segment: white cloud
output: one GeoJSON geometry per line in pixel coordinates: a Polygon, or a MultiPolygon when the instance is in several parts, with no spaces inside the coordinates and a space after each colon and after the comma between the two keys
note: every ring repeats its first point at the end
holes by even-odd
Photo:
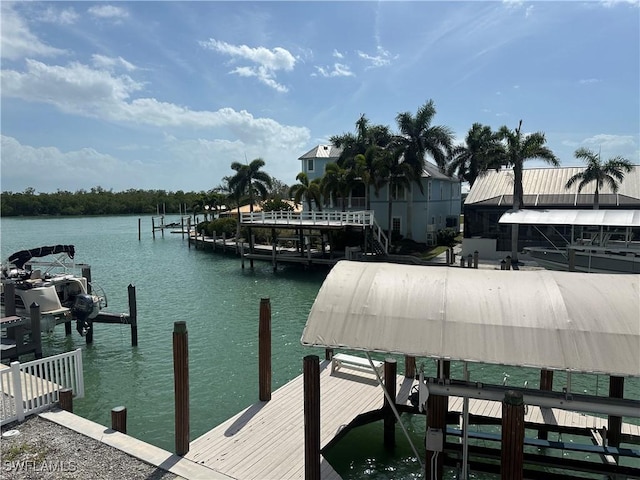
{"type": "Polygon", "coordinates": [[[92,57],[92,62],[95,67],[109,70],[113,70],[117,68],[123,68],[128,71],[133,71],[137,69],[137,67],[124,59],[120,57],[115,58],[97,54],[93,54],[92,57]]]}
{"type": "Polygon", "coordinates": [[[602,80],[595,78],[589,78],[587,79],[580,79],[579,82],[580,85],[587,85],[591,84],[600,83],[602,80]]]}
{"type": "Polygon", "coordinates": [[[344,58],[344,54],[334,49],[332,56],[339,59],[343,59],[344,58]]]}
{"type": "Polygon", "coordinates": [[[231,73],[246,77],[255,77],[266,85],[280,92],[288,92],[286,87],[277,82],[276,77],[276,72],[281,71],[292,71],[297,60],[289,51],[281,47],[277,47],[271,50],[264,47],[258,47],[254,48],[244,45],[234,45],[224,42],[216,40],[212,38],[205,42],[199,42],[202,47],[230,56],[233,61],[248,61],[254,64],[253,66],[239,66],[229,72],[231,73]]]}
{"type": "Polygon", "coordinates": [[[13,10],[11,2],[0,2],[0,30],[2,33],[0,36],[0,53],[2,58],[12,60],[22,59],[27,56],[36,57],[51,57],[61,55],[66,53],[66,51],[50,46],[43,42],[35,35],[30,30],[26,22],[13,10]]]}
{"type": "Polygon", "coordinates": [[[349,66],[339,63],[335,63],[332,68],[330,67],[324,68],[326,67],[316,66],[315,68],[318,73],[312,73],[312,76],[317,76],[318,74],[323,77],[342,77],[355,76],[355,74],[351,71],[349,66]]]}
{"type": "Polygon", "coordinates": [[[87,10],[90,15],[96,18],[105,19],[110,19],[118,21],[126,18],[129,16],[128,12],[124,8],[118,7],[111,5],[98,5],[92,7],[87,10]]]}
{"type": "Polygon", "coordinates": [[[71,25],[77,22],[80,17],[73,7],[61,9],[54,8],[50,6],[37,14],[38,21],[60,25],[71,25]]]}
{"type": "MultiPolygon", "coordinates": [[[[584,139],[581,144],[589,148],[602,148],[603,151],[616,152],[629,150],[637,147],[633,136],[629,135],[621,135],[600,134],[584,139]]],[[[618,155],[618,153],[612,153],[613,156],[618,155]]]]}
{"type": "Polygon", "coordinates": [[[390,65],[392,60],[398,59],[397,55],[393,56],[386,50],[378,45],[376,55],[370,55],[361,51],[357,52],[359,57],[370,62],[369,68],[376,68],[390,65]]]}
{"type": "Polygon", "coordinates": [[[141,124],[159,127],[186,127],[202,129],[217,128],[227,128],[245,142],[280,142],[302,147],[309,138],[308,128],[282,125],[270,118],[256,118],[245,110],[237,111],[230,108],[223,108],[216,111],[195,111],[175,104],[159,101],[154,98],[131,98],[143,89],[143,84],[126,75],[117,76],[106,70],[96,70],[79,63],[72,63],[68,66],[50,66],[34,60],[27,60],[27,69],[24,73],[13,70],[1,70],[0,75],[0,85],[4,96],[19,98],[28,101],[51,104],[66,112],[109,121],[141,124]]]}
{"type": "Polygon", "coordinates": [[[116,174],[126,178],[130,171],[130,167],[109,155],[102,154],[91,148],[83,148],[75,151],[63,152],[54,147],[35,147],[23,145],[15,138],[1,135],[3,181],[1,190],[18,192],[32,186],[38,191],[75,190],[77,185],[84,185],[88,188],[99,184],[101,179],[109,178],[116,174]],[[91,182],[95,183],[87,185],[87,178],[91,182]],[[43,176],[37,173],[43,171],[43,176]]]}

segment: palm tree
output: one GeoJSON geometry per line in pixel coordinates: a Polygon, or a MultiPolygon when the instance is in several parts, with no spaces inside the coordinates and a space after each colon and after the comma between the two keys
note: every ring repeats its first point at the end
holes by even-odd
{"type": "Polygon", "coordinates": [[[351,190],[354,185],[354,174],[352,170],[343,168],[334,162],[330,162],[325,167],[325,173],[321,181],[321,187],[324,196],[332,199],[335,194],[342,203],[342,211],[346,211],[346,200],[349,196],[351,190]]]}
{"type": "Polygon", "coordinates": [[[402,148],[388,148],[383,153],[375,162],[376,182],[376,195],[382,183],[388,185],[388,213],[387,211],[388,239],[390,243],[392,240],[392,220],[393,202],[396,191],[401,188],[408,189],[415,178],[415,169],[410,163],[406,161],[403,152],[402,148]]]}
{"type": "MultiPolygon", "coordinates": [[[[272,180],[269,174],[260,170],[265,164],[264,159],[258,158],[253,160],[248,164],[243,164],[239,162],[233,162],[230,167],[237,173],[229,179],[229,186],[238,199],[244,195],[248,196],[250,203],[250,211],[253,212],[254,203],[257,196],[264,198],[268,195],[269,190],[272,186],[272,180]]],[[[238,215],[240,206],[238,203],[238,215]]]]}
{"type": "Polygon", "coordinates": [[[420,178],[424,169],[425,155],[429,154],[441,170],[444,171],[449,152],[451,151],[453,134],[447,126],[431,125],[436,112],[433,100],[429,100],[426,104],[419,108],[415,116],[408,112],[398,113],[396,120],[401,135],[397,140],[402,147],[406,162],[413,166],[420,178]]]}
{"type": "Polygon", "coordinates": [[[612,157],[603,164],[601,160],[600,153],[595,153],[585,148],[581,148],[575,151],[574,156],[578,159],[586,160],[587,166],[584,171],[577,173],[569,179],[566,185],[567,189],[578,182],[578,194],[589,183],[595,182],[594,204],[593,209],[599,209],[599,189],[604,186],[605,182],[609,185],[613,193],[617,193],[619,187],[619,183],[623,181],[625,173],[629,173],[633,167],[632,163],[626,159],[620,156],[612,157]]]}
{"type": "MultiPolygon", "coordinates": [[[[522,177],[523,179],[523,166],[525,161],[533,159],[540,159],[554,166],[559,166],[560,162],[550,149],[545,146],[545,135],[541,132],[537,132],[523,136],[521,132],[522,119],[517,128],[513,131],[503,125],[498,132],[499,138],[505,142],[504,147],[504,156],[507,166],[513,167],[514,181],[513,210],[517,211],[524,206],[522,177]]],[[[518,238],[519,225],[513,223],[512,230],[512,262],[517,264],[518,238]]]]}
{"type": "Polygon", "coordinates": [[[365,197],[365,208],[370,211],[370,199],[369,190],[374,181],[375,173],[372,168],[376,158],[380,154],[380,150],[386,147],[391,140],[392,136],[387,126],[379,125],[371,125],[363,113],[356,123],[356,134],[348,133],[331,137],[332,144],[342,150],[337,163],[340,167],[352,170],[355,178],[363,184],[365,197]]]}
{"type": "Polygon", "coordinates": [[[315,179],[310,182],[306,173],[300,172],[296,177],[299,183],[290,187],[289,194],[293,199],[297,206],[304,196],[310,211],[312,210],[312,203],[314,201],[319,211],[322,211],[322,197],[320,179],[315,179]]]}
{"type": "MultiPolygon", "coordinates": [[[[404,159],[414,170],[413,178],[421,193],[425,193],[421,179],[425,164],[425,155],[428,154],[434,159],[440,170],[444,172],[446,161],[450,153],[452,145],[453,133],[448,127],[435,125],[431,125],[436,112],[433,100],[429,100],[426,104],[419,108],[414,118],[410,112],[398,113],[396,120],[400,133],[393,142],[402,150],[404,159]]],[[[409,195],[407,206],[407,237],[412,239],[412,195],[409,195]]]]}
{"type": "Polygon", "coordinates": [[[493,132],[490,127],[478,123],[474,123],[468,133],[465,140],[465,144],[456,146],[452,150],[446,173],[449,177],[455,175],[457,170],[457,177],[462,181],[468,182],[470,187],[472,187],[476,179],[485,172],[490,169],[499,169],[504,161],[504,148],[501,143],[497,132],[493,132]]]}

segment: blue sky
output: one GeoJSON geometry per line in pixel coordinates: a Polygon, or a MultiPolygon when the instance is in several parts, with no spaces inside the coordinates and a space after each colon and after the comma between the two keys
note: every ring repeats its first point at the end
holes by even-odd
{"type": "Polygon", "coordinates": [[[208,190],[220,184],[233,162],[264,158],[266,172],[290,185],[302,166],[297,158],[332,135],[355,131],[355,122],[364,113],[372,123],[388,125],[396,132],[395,116],[400,112],[413,112],[431,98],[438,110],[433,123],[450,127],[460,142],[474,122],[514,128],[522,118],[524,132],[542,131],[563,165],[580,165],[572,153],[580,146],[600,152],[604,160],[619,154],[640,165],[640,5],[635,1],[372,2],[1,2],[1,190],[19,192],[31,187],[40,192],[87,190],[96,186],[120,191],[132,188],[195,191],[208,190]]]}

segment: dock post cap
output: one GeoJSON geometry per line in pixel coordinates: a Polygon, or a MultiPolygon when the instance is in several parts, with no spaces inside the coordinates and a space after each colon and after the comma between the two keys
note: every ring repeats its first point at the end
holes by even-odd
{"type": "Polygon", "coordinates": [[[505,392],[504,403],[514,406],[518,406],[523,405],[524,401],[523,400],[523,396],[522,392],[510,390],[505,392]]]}
{"type": "Polygon", "coordinates": [[[175,322],[174,323],[174,333],[187,333],[186,321],[177,321],[175,322]]]}

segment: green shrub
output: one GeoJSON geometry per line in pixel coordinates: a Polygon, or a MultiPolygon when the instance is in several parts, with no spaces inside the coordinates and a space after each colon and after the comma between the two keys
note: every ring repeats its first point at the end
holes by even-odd
{"type": "Polygon", "coordinates": [[[438,231],[437,234],[437,244],[441,246],[451,247],[455,245],[456,243],[457,232],[452,228],[446,228],[438,231]]]}

